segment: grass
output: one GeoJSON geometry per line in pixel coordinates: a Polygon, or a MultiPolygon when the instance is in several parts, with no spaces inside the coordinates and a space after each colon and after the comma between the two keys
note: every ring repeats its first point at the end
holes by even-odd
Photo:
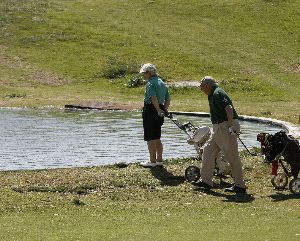
{"type": "Polygon", "coordinates": [[[255,240],[298,240],[300,235],[298,226],[299,220],[299,197],[293,195],[287,190],[275,191],[270,182],[270,166],[260,162],[259,158],[250,156],[242,153],[246,180],[249,194],[238,196],[226,193],[222,190],[231,182],[230,178],[221,184],[219,179],[215,179],[215,189],[208,191],[192,188],[192,185],[184,180],[184,169],[189,165],[198,163],[197,159],[168,160],[165,169],[145,169],[134,163],[125,168],[119,168],[115,166],[93,167],[70,169],[1,172],[0,177],[0,189],[2,194],[0,198],[0,217],[1,229],[0,238],[7,240],[188,240],[253,240],[253,234],[257,235],[255,240]],[[81,189],[85,192],[76,192],[81,189]]]}
{"type": "MultiPolygon", "coordinates": [[[[293,0],[248,0],[206,1],[192,0],[156,1],[77,0],[73,1],[61,0],[1,0],[0,8],[0,106],[36,107],[51,106],[55,108],[70,104],[103,101],[142,104],[144,87],[129,88],[124,85],[140,85],[135,82],[140,63],[153,62],[166,81],[195,81],[206,75],[213,75],[230,95],[239,114],[262,116],[298,123],[300,111],[299,80],[300,2],[293,0]]],[[[223,193],[224,184],[220,185],[216,179],[216,190],[209,192],[194,190],[183,178],[183,171],[188,164],[196,164],[195,159],[169,161],[165,169],[153,172],[133,164],[126,168],[109,167],[7,172],[0,172],[0,240],[204,240],[299,240],[299,199],[287,190],[274,191],[270,183],[270,167],[249,156],[243,156],[247,183],[250,195],[241,197],[223,193]]],[[[186,111],[208,111],[207,98],[194,88],[171,88],[172,103],[171,110],[186,111]]]]}
{"type": "MultiPolygon", "coordinates": [[[[245,2],[240,0],[218,1],[121,1],[71,1],[3,0],[0,5],[1,26],[0,37],[1,85],[0,96],[1,106],[27,106],[31,107],[50,106],[59,107],[79,101],[97,101],[106,100],[118,102],[141,103],[143,98],[143,87],[126,89],[125,84],[133,78],[142,63],[153,62],[158,66],[159,72],[167,81],[198,80],[205,75],[214,75],[232,97],[240,114],[264,116],[281,119],[297,123],[299,119],[299,92],[300,88],[299,75],[299,40],[300,33],[298,28],[300,3],[292,0],[283,1],[255,0],[245,2]],[[26,94],[26,98],[18,98],[8,99],[4,97],[12,93],[26,94]]],[[[194,90],[185,90],[180,93],[172,93],[172,109],[177,110],[208,111],[206,97],[194,90]]]]}

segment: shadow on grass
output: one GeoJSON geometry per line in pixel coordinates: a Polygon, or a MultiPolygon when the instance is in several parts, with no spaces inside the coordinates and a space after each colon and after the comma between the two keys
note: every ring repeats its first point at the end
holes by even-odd
{"type": "Polygon", "coordinates": [[[254,201],[255,199],[252,194],[229,194],[217,192],[212,189],[208,190],[208,189],[199,188],[195,188],[194,191],[200,191],[212,196],[221,197],[225,198],[226,199],[221,201],[226,202],[244,203],[250,203],[254,201]]]}
{"type": "Polygon", "coordinates": [[[155,167],[157,168],[152,168],[150,169],[152,174],[156,179],[160,180],[161,184],[161,185],[172,186],[176,186],[182,184],[185,180],[186,179],[182,176],[175,176],[164,167],[155,167]]]}
{"type": "Polygon", "coordinates": [[[224,178],[219,178],[219,183],[214,183],[214,189],[223,189],[229,187],[233,186],[232,185],[232,183],[228,182],[225,181],[224,178]]]}
{"type": "Polygon", "coordinates": [[[269,197],[270,197],[274,200],[271,200],[275,202],[282,201],[293,199],[300,199],[300,195],[297,195],[292,193],[286,194],[278,192],[275,194],[269,195],[269,197]]]}

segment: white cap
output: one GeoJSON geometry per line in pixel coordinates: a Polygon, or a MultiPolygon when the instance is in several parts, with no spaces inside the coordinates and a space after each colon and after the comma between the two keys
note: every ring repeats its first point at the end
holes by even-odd
{"type": "Polygon", "coordinates": [[[217,85],[217,81],[211,76],[206,76],[200,80],[200,87],[202,84],[217,85]]]}
{"type": "Polygon", "coordinates": [[[147,63],[142,65],[140,70],[139,73],[143,73],[148,72],[152,75],[155,75],[156,73],[156,66],[150,63],[147,63]]]}

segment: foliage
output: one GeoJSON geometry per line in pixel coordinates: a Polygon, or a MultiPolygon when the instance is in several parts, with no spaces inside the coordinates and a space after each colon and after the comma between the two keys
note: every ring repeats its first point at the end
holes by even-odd
{"type": "Polygon", "coordinates": [[[128,87],[131,88],[135,87],[139,87],[145,85],[145,82],[143,78],[141,77],[134,77],[136,76],[132,77],[128,80],[127,84],[124,84],[128,87]]]}
{"type": "Polygon", "coordinates": [[[121,78],[127,76],[127,75],[137,73],[138,65],[139,64],[130,61],[128,62],[123,62],[114,58],[110,58],[103,70],[95,76],[105,77],[103,78],[112,79],[121,78]]]}
{"type": "Polygon", "coordinates": [[[26,96],[26,94],[22,94],[12,93],[5,96],[7,98],[25,98],[26,96]]]}

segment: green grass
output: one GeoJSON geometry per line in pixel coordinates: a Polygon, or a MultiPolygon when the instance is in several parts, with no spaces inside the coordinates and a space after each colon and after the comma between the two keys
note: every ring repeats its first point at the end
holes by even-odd
{"type": "MultiPolygon", "coordinates": [[[[270,166],[260,162],[258,158],[251,157],[246,154],[242,154],[242,159],[244,163],[245,175],[249,195],[238,196],[225,193],[222,189],[227,186],[215,178],[215,189],[208,191],[193,189],[191,184],[184,180],[184,169],[191,164],[197,164],[197,160],[192,159],[176,160],[169,160],[165,169],[145,169],[135,164],[131,164],[126,168],[119,168],[112,166],[68,169],[2,172],[0,176],[1,185],[0,208],[1,240],[178,240],[253,240],[255,234],[255,240],[299,240],[299,197],[292,195],[289,190],[275,191],[270,182],[270,166]],[[75,190],[85,190],[79,193],[75,190]]],[[[230,177],[226,183],[231,183],[230,177]]]]}
{"type": "MultiPolygon", "coordinates": [[[[2,106],[41,106],[50,105],[57,107],[83,100],[99,101],[105,99],[118,102],[143,102],[143,88],[134,89],[123,87],[138,69],[140,64],[153,61],[158,67],[160,73],[167,81],[198,80],[205,75],[214,75],[234,99],[239,113],[244,114],[264,115],[264,113],[271,113],[268,117],[277,118],[297,123],[299,118],[300,87],[299,76],[300,71],[299,54],[300,31],[297,24],[300,20],[300,2],[292,0],[282,1],[260,0],[242,1],[238,0],[218,1],[93,1],[13,0],[3,0],[0,4],[0,33],[1,89],[0,94],[2,106]],[[26,98],[20,99],[16,98],[8,100],[5,96],[18,92],[26,94],[26,98]],[[110,74],[114,71],[122,71],[119,79],[110,79],[110,74]]],[[[195,91],[187,91],[172,94],[172,107],[178,110],[207,111],[206,97],[195,91]]]]}
{"type": "MultiPolygon", "coordinates": [[[[156,1],[77,0],[73,1],[61,0],[1,0],[0,8],[0,106],[39,107],[46,106],[61,107],[68,104],[103,101],[142,104],[145,87],[131,88],[125,87],[129,79],[135,78],[140,64],[147,62],[156,63],[160,74],[168,81],[198,80],[205,75],[213,75],[231,96],[239,114],[262,116],[298,123],[300,111],[300,61],[299,45],[300,39],[300,2],[295,0],[248,0],[205,1],[193,0],[156,1]]],[[[127,168],[106,167],[54,170],[0,172],[0,240],[207,240],[299,240],[299,199],[286,190],[277,193],[270,184],[270,167],[258,162],[255,158],[244,156],[246,179],[250,195],[241,197],[226,194],[216,180],[217,187],[214,191],[206,192],[191,189],[191,185],[183,180],[183,171],[188,164],[195,164],[195,160],[182,160],[169,162],[164,172],[157,172],[131,165],[127,168]]],[[[172,101],[171,110],[194,111],[208,111],[207,98],[196,89],[182,88],[171,88],[172,101]]]]}

